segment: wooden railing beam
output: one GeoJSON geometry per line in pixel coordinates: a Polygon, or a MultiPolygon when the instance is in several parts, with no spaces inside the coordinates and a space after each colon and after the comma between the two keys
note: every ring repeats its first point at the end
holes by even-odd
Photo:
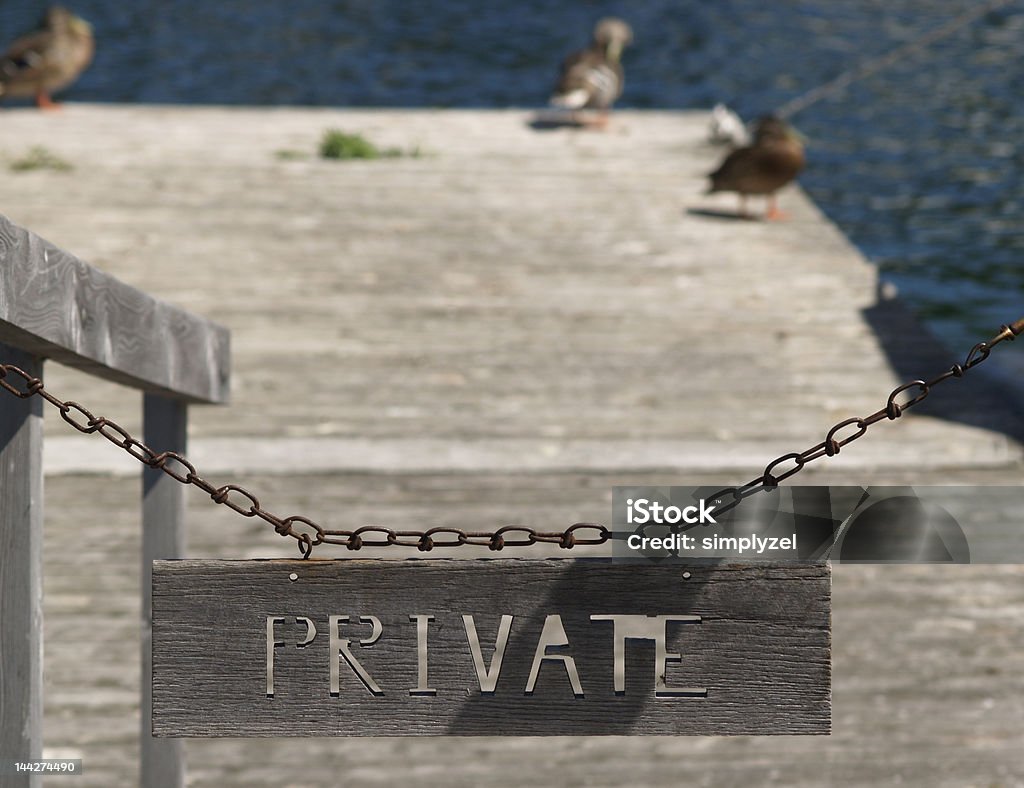
{"type": "Polygon", "coordinates": [[[0,214],[0,341],[27,351],[97,375],[111,381],[195,403],[226,403],[229,392],[229,330],[157,299],[102,272],[17,225],[0,214]]]}

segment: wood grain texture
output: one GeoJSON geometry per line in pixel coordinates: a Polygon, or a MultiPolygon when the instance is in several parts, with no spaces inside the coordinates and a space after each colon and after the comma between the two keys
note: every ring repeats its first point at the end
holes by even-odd
{"type": "Polygon", "coordinates": [[[161,393],[194,402],[227,402],[229,391],[229,332],[223,327],[154,298],[111,277],[0,216],[0,341],[133,387],[161,393]]]}
{"type": "Polygon", "coordinates": [[[153,734],[178,736],[732,734],[825,734],[830,732],[830,571],[823,565],[637,566],[598,560],[439,560],[395,561],[157,561],[153,569],[153,734]],[[668,685],[707,688],[707,697],[655,698],[654,687],[655,646],[652,640],[627,640],[625,693],[615,694],[613,678],[613,625],[590,618],[591,614],[700,615],[701,623],[667,625],[667,651],[681,654],[682,662],[667,664],[668,685]],[[543,664],[533,696],[524,692],[546,616],[560,614],[570,646],[549,651],[573,655],[585,696],[575,698],[566,671],[557,661],[543,664]],[[462,614],[474,614],[485,661],[490,664],[501,614],[515,616],[495,695],[482,696],[462,614]],[[341,660],[339,695],[330,695],[329,615],[350,616],[339,634],[353,639],[352,651],[384,693],[376,698],[341,660]],[[410,696],[417,683],[417,614],[430,614],[428,680],[436,696],[410,696]],[[266,695],[266,616],[289,617],[276,628],[274,698],[266,695]],[[372,633],[358,616],[378,616],[384,629],[378,642],[362,647],[356,641],[372,633]],[[308,616],[318,629],[315,639],[303,649],[296,646],[308,631],[294,617],[308,616]]]}
{"type": "MultiPolygon", "coordinates": [[[[0,407],[0,626],[0,759],[27,759],[40,757],[42,745],[42,542],[43,538],[42,463],[42,399],[20,400],[5,396],[0,407]]],[[[0,343],[0,354],[31,374],[42,377],[42,360],[0,343]]],[[[0,775],[0,785],[12,788],[41,785],[39,776],[24,774],[0,775]]]]}

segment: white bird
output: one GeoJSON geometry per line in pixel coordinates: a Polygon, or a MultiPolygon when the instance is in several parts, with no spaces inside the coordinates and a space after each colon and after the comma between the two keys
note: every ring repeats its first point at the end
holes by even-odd
{"type": "Polygon", "coordinates": [[[727,144],[737,147],[748,145],[750,141],[750,136],[746,127],[738,115],[723,104],[719,103],[713,107],[708,134],[709,141],[714,144],[727,144]]]}

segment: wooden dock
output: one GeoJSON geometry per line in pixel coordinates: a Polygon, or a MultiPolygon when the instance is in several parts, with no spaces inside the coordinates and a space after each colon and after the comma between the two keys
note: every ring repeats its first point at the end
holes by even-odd
{"type": "MultiPolygon", "coordinates": [[[[715,214],[735,207],[730,195],[703,197],[703,176],[722,154],[705,143],[705,113],[620,112],[607,133],[532,129],[527,111],[369,111],[73,106],[53,115],[15,109],[0,116],[0,213],[126,282],[232,329],[233,389],[230,407],[192,409],[191,455],[216,483],[244,483],[275,511],[305,514],[340,528],[370,522],[404,528],[443,524],[481,529],[518,521],[555,529],[577,520],[608,520],[612,484],[710,484],[746,482],[778,455],[812,446],[835,421],[877,410],[896,383],[937,373],[954,360],[894,299],[880,297],[875,270],[796,188],[782,194],[787,223],[738,221],[715,214]],[[326,128],[340,128],[419,155],[372,161],[330,162],[316,158],[317,142],[326,128]],[[40,144],[73,167],[12,172],[7,164],[40,144]]],[[[1019,785],[1023,780],[1024,573],[1016,567],[869,567],[838,567],[834,580],[834,718],[831,738],[189,741],[190,785],[510,785],[559,782],[580,785],[1019,785]]],[[[45,731],[49,754],[84,758],[83,787],[132,784],[138,762],[138,481],[131,463],[106,442],[76,435],[51,413],[46,422],[45,731]]],[[[981,368],[946,385],[919,408],[803,472],[803,481],[839,484],[1020,484],[1024,427],[1020,403],[981,368]]],[[[294,544],[195,495],[189,497],[189,556],[232,558],[294,556],[294,544]]],[[[134,430],[142,423],[137,394],[50,363],[46,386],[134,430]]]]}

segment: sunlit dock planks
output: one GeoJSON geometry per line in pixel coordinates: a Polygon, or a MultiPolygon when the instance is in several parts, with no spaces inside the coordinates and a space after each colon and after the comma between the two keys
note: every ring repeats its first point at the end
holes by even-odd
{"type": "MultiPolygon", "coordinates": [[[[227,408],[193,408],[191,441],[198,462],[218,482],[238,481],[263,492],[266,505],[338,524],[493,526],[515,521],[559,528],[574,519],[607,519],[612,483],[747,481],[777,455],[816,444],[835,421],[876,411],[896,383],[938,372],[952,360],[894,301],[877,301],[876,272],[799,191],[782,194],[788,223],[745,222],[701,213],[734,209],[730,196],[703,197],[703,178],[721,152],[704,144],[705,113],[618,113],[608,133],[532,130],[527,111],[381,111],[71,106],[56,115],[17,110],[0,114],[0,158],[12,159],[41,144],[73,166],[72,171],[2,172],[0,209],[13,220],[132,285],[231,328],[235,388],[227,408]],[[329,126],[362,133],[378,145],[420,150],[419,156],[361,162],[321,162],[314,149],[329,126]]],[[[835,575],[834,733],[830,740],[394,741],[188,742],[194,785],[264,785],[391,784],[500,785],[568,778],[582,784],[765,783],[817,786],[831,780],[866,784],[895,779],[933,785],[1019,779],[1020,707],[1009,687],[1022,668],[1024,604],[1016,568],[840,568],[835,575]]],[[[129,784],[134,778],[137,681],[137,487],[114,448],[71,433],[52,413],[47,423],[46,742],[85,758],[83,785],[129,784]]],[[[885,423],[806,476],[819,483],[1019,483],[1023,426],[1014,403],[974,371],[895,423],[885,423]]],[[[264,526],[234,517],[190,496],[190,553],[198,557],[292,556],[293,547],[264,526]]],[[[132,428],[138,423],[138,396],[50,364],[46,385],[132,428]]]]}

